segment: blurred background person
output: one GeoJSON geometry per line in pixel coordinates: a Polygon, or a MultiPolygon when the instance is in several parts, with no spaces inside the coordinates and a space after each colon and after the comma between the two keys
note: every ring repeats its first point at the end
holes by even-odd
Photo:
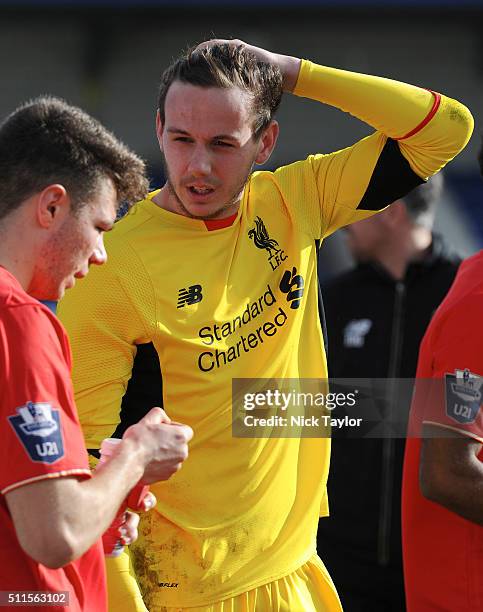
{"type": "MultiPolygon", "coordinates": [[[[443,178],[438,174],[378,215],[345,228],[349,248],[357,263],[353,269],[333,279],[323,290],[329,336],[328,362],[330,378],[410,378],[415,376],[419,345],[431,317],[453,282],[460,260],[446,245],[441,236],[432,231],[437,205],[442,196],[443,178]]],[[[346,429],[333,429],[333,445],[328,490],[330,502],[330,518],[320,519],[317,548],[333,574],[346,612],[402,612],[405,608],[400,524],[401,482],[405,440],[388,438],[346,439],[352,433],[346,429]]]]}

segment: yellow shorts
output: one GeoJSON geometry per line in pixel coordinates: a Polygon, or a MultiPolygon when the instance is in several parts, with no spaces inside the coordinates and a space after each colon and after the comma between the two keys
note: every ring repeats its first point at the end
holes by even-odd
{"type": "MultiPolygon", "coordinates": [[[[323,563],[317,556],[313,556],[309,561],[292,573],[277,580],[236,596],[213,604],[187,608],[156,606],[156,596],[152,594],[150,598],[152,602],[148,612],[220,612],[341,612],[342,608],[338,596],[331,579],[323,563]]],[[[148,608],[144,605],[127,553],[117,558],[107,560],[108,578],[109,612],[147,612],[148,608]]]]}
{"type": "Polygon", "coordinates": [[[111,612],[149,612],[143,601],[142,595],[136,580],[129,554],[124,552],[116,558],[105,558],[106,562],[106,568],[108,592],[108,610],[111,612]]]}

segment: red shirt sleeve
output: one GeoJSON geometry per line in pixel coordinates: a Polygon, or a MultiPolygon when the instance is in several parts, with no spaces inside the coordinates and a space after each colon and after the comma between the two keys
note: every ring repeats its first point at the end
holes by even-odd
{"type": "Polygon", "coordinates": [[[0,472],[0,491],[3,495],[10,490],[33,481],[53,477],[72,475],[90,476],[88,460],[74,402],[70,373],[71,363],[70,350],[66,334],[57,318],[41,304],[28,303],[4,307],[0,319],[0,377],[1,383],[0,406],[0,465],[5,466],[0,472]]]}
{"type": "Polygon", "coordinates": [[[473,438],[483,443],[483,412],[482,405],[483,383],[483,328],[481,324],[483,309],[483,297],[479,295],[469,295],[452,307],[434,329],[429,344],[425,347],[431,360],[431,379],[418,380],[418,384],[427,386],[424,405],[421,409],[423,423],[441,426],[473,438]]]}

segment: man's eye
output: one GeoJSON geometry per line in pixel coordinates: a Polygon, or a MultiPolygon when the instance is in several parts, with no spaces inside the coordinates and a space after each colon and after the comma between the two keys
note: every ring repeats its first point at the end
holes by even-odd
{"type": "Polygon", "coordinates": [[[214,145],[217,146],[225,147],[229,148],[233,148],[233,146],[232,144],[225,141],[217,140],[218,141],[214,141],[214,145]]]}
{"type": "Polygon", "coordinates": [[[173,139],[177,142],[183,142],[187,143],[191,142],[191,139],[187,137],[181,136],[180,136],[173,139]]]}

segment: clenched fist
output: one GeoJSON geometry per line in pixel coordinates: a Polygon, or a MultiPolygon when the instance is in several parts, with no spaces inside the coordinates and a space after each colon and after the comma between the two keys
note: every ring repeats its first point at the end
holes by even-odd
{"type": "Polygon", "coordinates": [[[136,445],[143,458],[143,462],[145,467],[142,481],[147,484],[167,479],[180,469],[183,462],[188,456],[188,443],[194,434],[190,426],[172,422],[162,409],[156,407],[151,410],[142,420],[128,428],[123,436],[123,440],[129,440],[136,445]]]}

